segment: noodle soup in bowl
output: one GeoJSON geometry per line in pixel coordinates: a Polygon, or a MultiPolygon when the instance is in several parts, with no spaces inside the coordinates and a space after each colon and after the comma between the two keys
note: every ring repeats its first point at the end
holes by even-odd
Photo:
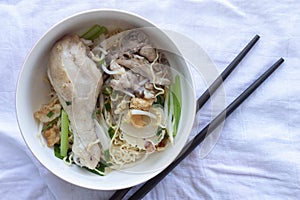
{"type": "MultiPolygon", "coordinates": [[[[185,145],[192,128],[195,116],[196,102],[194,85],[191,71],[172,40],[160,29],[145,19],[132,13],[115,10],[92,10],[77,14],[66,19],[52,27],[36,44],[27,57],[19,77],[16,95],[16,107],[19,126],[26,143],[34,155],[46,168],[59,177],[73,184],[91,189],[106,190],[114,190],[130,187],[146,181],[155,176],[170,164],[177,156],[185,145]],[[59,93],[60,86],[55,85],[61,81],[56,74],[58,69],[48,69],[51,64],[46,65],[52,58],[53,48],[63,38],[67,40],[66,35],[77,35],[82,38],[69,39],[88,46],[91,38],[81,39],[87,34],[94,34],[92,28],[96,23],[107,29],[105,34],[114,39],[119,44],[118,35],[122,33],[125,38],[133,32],[144,34],[148,43],[142,47],[149,45],[155,48],[155,52],[151,59],[148,54],[152,49],[145,49],[142,53],[141,41],[141,34],[136,35],[132,36],[140,49],[135,51],[131,49],[122,55],[123,60],[115,60],[114,53],[109,58],[110,52],[114,51],[114,41],[110,47],[105,37],[102,42],[106,42],[107,46],[101,48],[99,56],[93,54],[86,55],[88,60],[96,63],[82,69],[97,69],[98,72],[86,75],[92,77],[100,73],[102,79],[98,89],[93,83],[84,87],[80,85],[86,76],[76,74],[76,81],[72,87],[77,88],[77,93],[90,95],[89,91],[100,91],[96,98],[92,119],[83,126],[80,125],[81,121],[87,119],[81,117],[88,114],[89,107],[79,97],[75,102],[73,93],[72,101],[66,101],[67,95],[59,93]],[[129,89],[123,84],[118,82],[121,78],[125,68],[134,76],[140,78],[138,82],[145,90],[141,94],[129,89]],[[42,123],[37,115],[43,115],[42,105],[49,105],[49,101],[57,94],[57,98],[52,104],[58,106],[58,110],[65,110],[69,118],[65,119],[60,111],[57,118],[55,109],[46,112],[46,118],[56,118],[59,120],[42,123]],[[96,145],[101,150],[99,163],[103,161],[105,172],[101,177],[98,166],[93,166],[95,154],[91,153],[96,145]],[[140,73],[136,68],[132,69],[130,63],[127,67],[128,60],[143,63],[150,68],[140,73]],[[115,111],[117,107],[112,102],[120,96],[123,98],[125,108],[119,112],[115,111]],[[58,139],[51,136],[50,124],[53,129],[53,123],[60,125],[58,139]],[[69,121],[67,130],[74,133],[63,140],[63,131],[64,121],[69,121]],[[93,131],[83,129],[94,123],[93,129],[97,134],[93,136],[89,135],[93,131]],[[65,148],[68,153],[63,160],[58,158],[57,154],[62,155],[65,148]],[[115,70],[112,65],[115,61],[117,68],[121,66],[120,71],[115,70]],[[162,74],[164,66],[168,66],[168,73],[162,74]],[[48,147],[49,143],[57,140],[53,147],[48,147]],[[62,144],[67,141],[66,145],[73,145],[67,149],[62,144]],[[87,146],[78,145],[79,150],[75,148],[76,142],[87,146]],[[111,145],[118,147],[115,153],[111,145]],[[51,87],[58,93],[53,94],[51,87]],[[150,101],[150,107],[144,106],[150,101]],[[107,98],[110,104],[107,109],[107,98]],[[140,152],[139,158],[134,156],[140,152]],[[147,134],[153,139],[147,139],[147,134]],[[86,139],[91,141],[84,144],[86,139]],[[56,148],[56,157],[53,153],[56,148]],[[50,81],[46,80],[50,75],[50,81]],[[111,96],[107,97],[107,91],[111,96]],[[93,32],[87,33],[88,29],[93,32]],[[127,54],[134,51],[132,55],[127,54]],[[99,134],[99,130],[104,135],[99,134]],[[84,154],[89,154],[86,158],[84,154]],[[130,130],[127,134],[126,130],[130,130]]],[[[127,45],[132,45],[132,39],[127,45]]]]}

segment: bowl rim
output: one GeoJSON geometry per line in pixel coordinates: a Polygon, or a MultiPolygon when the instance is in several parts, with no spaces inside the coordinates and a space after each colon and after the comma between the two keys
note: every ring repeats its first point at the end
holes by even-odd
{"type": "MultiPolygon", "coordinates": [[[[20,101],[19,103],[20,97],[19,98],[20,92],[19,93],[20,88],[20,81],[24,72],[24,68],[30,56],[36,47],[40,42],[42,40],[54,29],[59,25],[66,22],[71,19],[78,16],[90,13],[104,12],[108,12],[119,13],[132,16],[132,17],[137,18],[145,22],[158,29],[168,37],[163,30],[158,26],[152,22],[145,18],[135,13],[129,11],[117,9],[107,9],[90,9],[78,12],[69,16],[64,18],[48,28],[46,32],[39,37],[38,39],[30,49],[25,58],[22,64],[18,77],[16,86],[15,101],[15,109],[16,117],[19,129],[23,139],[29,149],[31,153],[40,164],[46,169],[56,176],[65,181],[84,188],[99,190],[116,190],[134,186],[146,181],[155,176],[168,166],[166,166],[160,170],[156,170],[147,180],[141,181],[133,181],[131,185],[127,185],[122,187],[113,187],[102,188],[95,186],[87,185],[69,180],[68,178],[60,175],[54,170],[48,168],[47,165],[40,160],[26,139],[21,127],[21,123],[19,117],[20,107],[20,101]]],[[[194,95],[194,99],[196,98],[194,81],[192,78],[191,82],[193,91],[192,92],[194,95]]],[[[193,108],[193,110],[196,110],[196,102],[193,108]]],[[[193,130],[192,129],[193,126],[189,127],[189,131],[193,130]]],[[[176,47],[176,45],[173,40],[169,38],[173,43],[176,47]]],[[[192,118],[195,119],[196,112],[192,118]]],[[[188,70],[191,76],[191,69],[188,70]]],[[[188,135],[191,133],[189,132],[188,135]]]]}

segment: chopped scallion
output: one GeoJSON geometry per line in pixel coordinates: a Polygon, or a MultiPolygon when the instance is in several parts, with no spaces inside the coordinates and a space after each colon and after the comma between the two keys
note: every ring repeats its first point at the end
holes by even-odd
{"type": "Polygon", "coordinates": [[[173,136],[176,136],[178,128],[181,112],[181,92],[181,88],[180,79],[178,75],[176,77],[175,75],[175,80],[171,87],[171,94],[173,101],[173,115],[174,125],[173,136]]]}
{"type": "Polygon", "coordinates": [[[99,35],[104,34],[102,33],[107,33],[107,31],[108,31],[106,27],[98,25],[97,23],[96,25],[92,26],[88,31],[84,33],[81,37],[88,40],[93,40],[99,37],[99,35]]]}
{"type": "Polygon", "coordinates": [[[105,86],[102,91],[103,94],[108,95],[112,94],[112,88],[109,86],[105,86]]]}
{"type": "Polygon", "coordinates": [[[156,99],[155,105],[156,104],[160,104],[158,105],[164,106],[164,99],[163,95],[158,95],[156,99]]]}
{"type": "Polygon", "coordinates": [[[162,132],[162,129],[161,128],[157,131],[156,136],[160,136],[162,132]]]}
{"type": "Polygon", "coordinates": [[[43,126],[42,132],[44,132],[52,127],[53,127],[53,125],[57,123],[59,117],[56,118],[50,122],[46,125],[43,126]]]}
{"type": "Polygon", "coordinates": [[[97,115],[100,115],[101,114],[101,110],[99,108],[96,112],[97,115]]]}
{"type": "Polygon", "coordinates": [[[97,165],[95,169],[90,169],[86,167],[82,167],[85,169],[93,173],[98,175],[103,176],[105,175],[105,169],[107,166],[103,163],[98,162],[100,163],[97,165]]]}
{"type": "Polygon", "coordinates": [[[47,117],[51,118],[54,114],[53,111],[49,111],[47,115],[47,117]]]}
{"type": "Polygon", "coordinates": [[[69,121],[67,113],[63,110],[62,109],[61,116],[61,136],[60,149],[60,153],[63,157],[67,156],[68,147],[68,143],[69,127],[69,121]]]}
{"type": "Polygon", "coordinates": [[[115,133],[115,130],[111,127],[109,127],[108,132],[109,135],[111,139],[112,139],[115,133]]]}
{"type": "Polygon", "coordinates": [[[62,159],[65,157],[61,156],[60,149],[60,145],[58,144],[54,144],[54,153],[55,157],[60,158],[58,159],[62,159]]]}
{"type": "Polygon", "coordinates": [[[97,64],[97,66],[100,66],[105,63],[105,59],[100,60],[97,64]]]}
{"type": "Polygon", "coordinates": [[[104,153],[105,161],[108,162],[110,161],[110,154],[108,149],[104,151],[104,153]]]}
{"type": "Polygon", "coordinates": [[[181,112],[181,106],[177,97],[174,93],[172,93],[173,101],[173,113],[174,123],[173,136],[176,136],[178,128],[181,112]]]}
{"type": "Polygon", "coordinates": [[[104,103],[105,110],[109,112],[111,111],[111,106],[109,102],[105,102],[107,103],[104,103]]]}

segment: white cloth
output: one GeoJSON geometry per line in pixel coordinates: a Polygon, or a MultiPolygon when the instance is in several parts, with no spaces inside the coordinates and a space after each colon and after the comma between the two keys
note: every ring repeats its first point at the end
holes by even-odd
{"type": "MultiPolygon", "coordinates": [[[[227,1],[215,0],[171,1],[143,1],[139,0],[123,1],[102,1],[88,0],[82,1],[68,0],[59,2],[54,0],[5,0],[0,2],[0,17],[1,21],[0,42],[0,133],[0,195],[2,199],[108,199],[115,191],[97,191],[78,187],[68,183],[55,176],[40,164],[31,153],[23,140],[17,124],[14,101],[17,78],[23,62],[31,47],[51,26],[66,17],[81,11],[98,8],[115,8],[134,12],[148,19],[161,27],[184,34],[203,47],[216,65],[219,71],[223,70],[256,33],[262,37],[250,53],[224,83],[227,104],[236,97],[269,66],[281,57],[285,58],[285,63],[251,96],[226,120],[217,144],[205,158],[201,160],[198,148],[153,189],[144,199],[273,199],[298,199],[300,195],[300,72],[299,64],[300,50],[300,1],[293,0],[285,1],[245,1],[231,0],[227,1]]],[[[191,137],[210,120],[210,105],[206,104],[198,115],[191,137]]],[[[203,89],[198,89],[198,97],[203,89]]]]}

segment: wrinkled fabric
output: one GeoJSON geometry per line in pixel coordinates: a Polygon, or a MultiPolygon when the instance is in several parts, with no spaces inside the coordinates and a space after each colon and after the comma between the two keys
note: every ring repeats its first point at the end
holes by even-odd
{"type": "MultiPolygon", "coordinates": [[[[281,1],[239,1],[203,0],[181,1],[142,1],[138,0],[122,1],[100,1],[90,0],[80,1],[68,0],[60,2],[52,0],[45,1],[37,0],[7,0],[0,2],[1,29],[0,34],[0,138],[0,195],[2,199],[108,199],[115,191],[99,191],[86,189],[67,183],[54,175],[38,162],[27,147],[18,128],[15,112],[15,93],[18,76],[27,54],[40,37],[52,26],[64,18],[84,10],[99,8],[114,8],[133,12],[144,17],[163,28],[178,32],[190,38],[203,48],[215,64],[220,73],[249,41],[256,34],[261,36],[260,40],[223,85],[225,96],[225,103],[229,104],[236,97],[269,66],[282,56],[285,60],[284,64],[228,118],[220,129],[220,136],[211,149],[203,157],[201,147],[197,148],[143,199],[220,199],[224,200],[241,199],[298,199],[300,192],[300,72],[299,64],[300,50],[300,2],[295,0],[281,1]]],[[[212,117],[210,101],[198,113],[190,139],[209,122],[212,117]]],[[[197,97],[206,89],[197,84],[197,97]]],[[[136,186],[130,194],[140,186],[136,186]]],[[[218,90],[214,98],[219,95],[218,90]]]]}

